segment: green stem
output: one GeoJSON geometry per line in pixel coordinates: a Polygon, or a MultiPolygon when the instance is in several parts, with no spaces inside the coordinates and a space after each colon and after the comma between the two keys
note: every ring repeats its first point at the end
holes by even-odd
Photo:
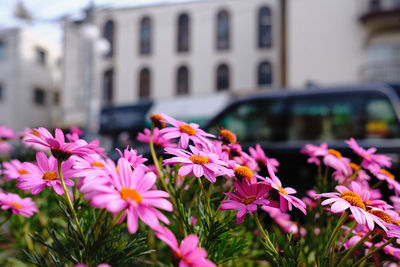
{"type": "Polygon", "coordinates": [[[207,211],[208,215],[211,215],[210,201],[208,197],[208,195],[204,187],[200,178],[201,177],[196,177],[203,194],[203,198],[207,206],[205,207],[207,207],[207,211]]]}
{"type": "Polygon", "coordinates": [[[357,224],[358,223],[354,222],[348,233],[347,233],[338,249],[339,252],[342,248],[344,244],[345,243],[352,233],[352,231],[353,231],[357,224]]]}
{"type": "Polygon", "coordinates": [[[381,180],[375,184],[370,188],[371,190],[374,189],[378,188],[381,184],[382,186],[383,180],[381,180]]]}
{"type": "Polygon", "coordinates": [[[96,233],[98,229],[102,224],[105,221],[103,220],[107,212],[107,210],[106,209],[102,209],[97,217],[89,234],[89,237],[93,232],[96,233]]]}
{"type": "Polygon", "coordinates": [[[68,193],[67,188],[65,184],[62,172],[62,161],[60,160],[58,160],[58,172],[61,183],[64,193],[65,198],[68,206],[72,214],[74,220],[82,241],[84,245],[86,245],[86,241],[85,236],[81,227],[75,211],[71,200],[68,193]]]}
{"type": "MultiPolygon", "coordinates": [[[[213,217],[213,218],[217,218],[219,215],[221,211],[220,208],[222,204],[222,201],[228,199],[228,197],[226,194],[224,198],[221,202],[220,200],[220,203],[218,207],[215,211],[213,217]]],[[[235,187],[232,187],[229,192],[229,193],[233,192],[234,188],[235,187]]]]}
{"type": "Polygon", "coordinates": [[[120,211],[114,218],[110,225],[104,233],[103,236],[107,236],[111,231],[117,224],[121,217],[125,211],[125,209],[124,209],[120,211]]]}
{"type": "Polygon", "coordinates": [[[347,210],[341,215],[341,216],[334,230],[331,235],[329,240],[326,246],[324,251],[324,255],[327,256],[332,245],[332,243],[336,241],[336,238],[338,233],[341,228],[341,227],[345,222],[349,214],[347,210]]]}
{"type": "Polygon", "coordinates": [[[386,246],[390,244],[395,242],[397,238],[393,237],[380,246],[374,249],[369,251],[366,255],[353,264],[353,266],[357,266],[365,260],[367,259],[374,254],[386,246]]]}
{"type": "Polygon", "coordinates": [[[347,260],[358,247],[364,243],[367,238],[368,240],[369,235],[373,232],[371,231],[370,231],[366,233],[355,245],[351,247],[345,255],[340,261],[337,266],[344,266],[344,265],[347,260]]]}
{"type": "Polygon", "coordinates": [[[253,217],[264,239],[268,245],[269,249],[272,251],[275,256],[279,256],[279,254],[273,244],[270,240],[267,234],[263,228],[259,220],[257,213],[255,212],[253,217]]]}
{"type": "Polygon", "coordinates": [[[362,167],[361,164],[359,166],[352,175],[349,181],[346,182],[344,186],[348,186],[352,181],[354,181],[362,167]]]}

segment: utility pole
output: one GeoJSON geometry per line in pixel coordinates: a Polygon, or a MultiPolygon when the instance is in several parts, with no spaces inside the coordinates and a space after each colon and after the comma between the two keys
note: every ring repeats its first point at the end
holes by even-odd
{"type": "Polygon", "coordinates": [[[280,86],[284,89],[287,85],[287,4],[286,0],[279,0],[280,6],[280,25],[281,29],[280,36],[280,86]]]}

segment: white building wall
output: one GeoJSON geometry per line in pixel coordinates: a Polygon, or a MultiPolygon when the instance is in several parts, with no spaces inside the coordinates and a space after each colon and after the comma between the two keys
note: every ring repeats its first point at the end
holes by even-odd
{"type": "Polygon", "coordinates": [[[363,61],[364,45],[366,34],[365,29],[359,21],[360,11],[359,9],[361,0],[337,0],[333,1],[327,0],[296,0],[294,1],[289,1],[288,10],[288,82],[289,86],[302,87],[308,82],[324,85],[340,83],[351,83],[360,81],[360,67],[363,61]]]}

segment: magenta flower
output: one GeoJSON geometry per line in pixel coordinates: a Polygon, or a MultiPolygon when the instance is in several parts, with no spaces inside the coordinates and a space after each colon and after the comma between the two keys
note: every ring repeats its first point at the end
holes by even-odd
{"type": "Polygon", "coordinates": [[[142,156],[137,154],[137,151],[131,148],[129,150],[129,146],[127,146],[124,151],[124,153],[122,153],[119,149],[115,149],[119,152],[121,158],[125,158],[127,161],[131,163],[131,167],[134,169],[138,167],[140,165],[144,165],[142,164],[148,160],[142,156]]]}
{"type": "Polygon", "coordinates": [[[183,165],[179,170],[178,174],[182,176],[191,175],[198,177],[202,177],[204,175],[209,181],[213,183],[216,181],[216,177],[223,175],[233,176],[233,171],[226,168],[227,164],[223,161],[219,160],[217,155],[209,153],[204,152],[199,150],[193,146],[189,146],[191,151],[191,152],[186,151],[181,149],[167,148],[165,153],[171,154],[176,156],[169,159],[164,160],[164,165],[171,164],[182,163],[183,165]]]}
{"type": "Polygon", "coordinates": [[[179,138],[179,147],[183,149],[187,148],[189,144],[189,140],[192,140],[194,144],[198,144],[206,147],[211,145],[211,141],[206,138],[211,137],[215,137],[214,135],[207,133],[200,129],[198,124],[192,123],[188,124],[182,121],[176,120],[164,114],[161,114],[165,121],[172,125],[172,127],[167,127],[159,131],[161,135],[162,134],[165,139],[169,140],[179,138]]]}
{"type": "Polygon", "coordinates": [[[86,141],[80,139],[74,142],[66,143],[64,135],[61,129],[56,128],[55,133],[55,137],[46,129],[42,127],[38,128],[39,129],[34,129],[34,133],[29,133],[27,134],[29,138],[26,139],[25,142],[30,142],[39,144],[50,148],[53,155],[56,159],[60,160],[64,160],[68,159],[71,155],[75,154],[80,156],[84,156],[95,152],[91,149],[88,145],[86,141]]]}
{"type": "Polygon", "coordinates": [[[15,134],[14,130],[11,129],[5,126],[0,126],[0,138],[3,139],[12,139],[16,138],[16,134],[15,134]]]}
{"type": "Polygon", "coordinates": [[[206,258],[208,253],[203,249],[197,247],[199,242],[198,236],[191,234],[183,239],[179,246],[177,240],[174,235],[168,228],[164,227],[160,227],[155,233],[158,238],[163,241],[171,248],[173,252],[175,257],[179,260],[179,267],[216,267],[216,265],[206,258]]]}
{"type": "Polygon", "coordinates": [[[325,205],[331,204],[331,212],[336,213],[340,213],[348,209],[349,209],[355,220],[360,224],[366,224],[370,230],[374,230],[374,222],[384,229],[386,232],[386,228],[380,219],[372,214],[367,212],[365,204],[362,198],[363,193],[363,189],[356,182],[352,182],[349,187],[341,186],[336,186],[336,189],[339,193],[334,192],[330,193],[323,193],[318,195],[317,197],[329,197],[320,204],[325,205]]]}
{"type": "Polygon", "coordinates": [[[291,196],[291,194],[295,194],[297,191],[294,189],[290,187],[283,188],[281,182],[278,177],[277,178],[275,174],[273,171],[271,164],[267,163],[267,167],[270,178],[266,177],[265,180],[268,184],[270,184],[272,188],[276,190],[276,191],[279,195],[280,201],[279,199],[280,207],[280,208],[282,212],[286,212],[287,209],[292,210],[292,205],[299,209],[300,210],[305,214],[307,214],[306,209],[306,204],[298,198],[294,196],[291,196]]]}
{"type": "Polygon", "coordinates": [[[235,189],[234,193],[224,193],[231,199],[223,200],[220,209],[223,210],[238,210],[237,217],[237,224],[241,224],[243,221],[247,213],[251,213],[257,210],[258,205],[270,205],[271,203],[266,198],[268,197],[271,187],[264,183],[254,183],[250,184],[246,179],[242,179],[242,182],[234,181],[234,185],[235,189]]]}
{"type": "Polygon", "coordinates": [[[341,153],[336,150],[332,149],[328,149],[326,155],[323,156],[323,163],[327,166],[331,167],[337,171],[339,171],[345,176],[349,176],[352,174],[352,170],[350,166],[351,161],[348,158],[342,157],[341,153]]]}
{"type": "MultiPolygon", "coordinates": [[[[53,188],[57,194],[61,195],[64,193],[62,188],[60,179],[58,174],[58,170],[57,161],[55,157],[51,156],[47,158],[44,152],[37,152],[36,157],[37,165],[30,163],[26,163],[26,169],[29,173],[21,176],[17,185],[18,188],[24,190],[30,190],[33,195],[37,194],[43,190],[47,186],[53,188]]],[[[73,186],[74,182],[68,178],[75,177],[75,172],[72,168],[74,161],[73,159],[68,159],[62,163],[62,171],[65,183],[68,186],[73,186]]]]}
{"type": "Polygon", "coordinates": [[[371,165],[370,164],[369,169],[373,175],[374,174],[377,179],[382,180],[387,182],[389,190],[390,189],[394,189],[394,190],[398,195],[400,192],[400,184],[399,182],[395,180],[395,176],[391,173],[385,169],[381,168],[377,165],[371,165]]]}
{"type": "Polygon", "coordinates": [[[319,165],[321,161],[321,159],[326,153],[328,149],[328,147],[327,143],[323,143],[319,146],[317,146],[310,144],[306,144],[304,148],[302,148],[300,152],[309,156],[307,162],[311,164],[312,163],[319,165]]]}
{"type": "Polygon", "coordinates": [[[384,155],[379,155],[375,154],[376,150],[377,149],[373,147],[366,150],[358,145],[354,138],[350,138],[350,140],[346,140],[346,142],[355,153],[362,157],[362,166],[367,169],[368,169],[370,165],[378,165],[382,167],[386,167],[390,168],[392,163],[391,162],[391,158],[388,157],[384,155]]]}
{"type": "Polygon", "coordinates": [[[71,126],[73,127],[70,127],[70,133],[68,133],[67,132],[66,137],[69,141],[70,142],[74,142],[80,139],[80,137],[83,133],[83,131],[79,128],[75,126],[71,126]]]}
{"type": "Polygon", "coordinates": [[[39,212],[34,201],[33,202],[31,198],[22,198],[18,195],[13,193],[0,193],[0,201],[1,209],[5,210],[7,209],[11,209],[12,213],[15,214],[20,214],[25,217],[31,217],[35,212],[39,212]]]}
{"type": "MultiPolygon", "coordinates": [[[[157,147],[164,149],[170,147],[176,147],[176,144],[175,144],[169,141],[171,140],[169,139],[164,138],[162,134],[160,134],[160,132],[159,128],[153,128],[152,139],[153,144],[157,147]]],[[[144,133],[139,133],[137,137],[137,140],[142,142],[145,143],[150,143],[150,140],[151,132],[148,128],[144,129],[144,133]]]]}
{"type": "Polygon", "coordinates": [[[26,163],[22,163],[18,160],[16,159],[14,159],[9,162],[4,162],[3,165],[4,169],[3,173],[5,176],[7,180],[11,180],[18,179],[23,175],[25,174],[29,174],[29,173],[26,168],[26,163]]]}
{"type": "Polygon", "coordinates": [[[258,163],[259,167],[266,167],[269,160],[274,172],[277,172],[277,167],[279,167],[279,162],[274,158],[269,158],[266,156],[264,151],[259,144],[257,144],[255,149],[251,147],[249,149],[250,154],[253,159],[258,163]]]}
{"type": "Polygon", "coordinates": [[[29,148],[40,151],[45,151],[49,150],[49,148],[40,144],[36,143],[26,142],[26,140],[31,138],[30,135],[32,134],[38,136],[36,137],[40,137],[40,134],[33,129],[29,128],[25,128],[24,132],[21,134],[22,140],[24,144],[27,148],[29,148]]]}
{"type": "Polygon", "coordinates": [[[0,138],[0,154],[5,155],[9,155],[14,149],[14,147],[9,143],[0,138]]]}
{"type": "Polygon", "coordinates": [[[166,216],[156,209],[157,208],[169,211],[173,210],[172,204],[164,198],[170,196],[166,192],[158,190],[150,190],[153,186],[156,180],[155,174],[151,172],[145,173],[145,166],[139,165],[132,173],[131,163],[124,158],[118,159],[118,168],[111,160],[107,160],[106,167],[111,177],[112,186],[101,184],[93,184],[92,189],[98,193],[91,199],[91,205],[98,208],[105,208],[115,214],[123,211],[123,214],[119,222],[120,224],[127,216],[127,224],[129,233],[135,233],[138,228],[138,217],[152,229],[156,229],[160,226],[159,219],[168,225],[169,221],[166,216]]]}

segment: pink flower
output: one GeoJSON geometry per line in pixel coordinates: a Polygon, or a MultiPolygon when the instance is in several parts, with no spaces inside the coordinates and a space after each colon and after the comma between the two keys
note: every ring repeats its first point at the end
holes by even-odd
{"type": "Polygon", "coordinates": [[[38,128],[39,129],[34,129],[34,133],[27,134],[29,138],[26,139],[25,142],[30,142],[39,144],[50,148],[53,156],[59,160],[65,160],[69,158],[72,154],[83,156],[93,153],[93,150],[88,146],[86,141],[80,139],[74,142],[68,143],[65,142],[65,138],[63,133],[61,129],[56,128],[55,133],[55,137],[46,129],[42,127],[38,128]]]}
{"type": "Polygon", "coordinates": [[[363,158],[362,164],[364,168],[368,169],[370,165],[378,165],[382,167],[386,167],[390,168],[392,163],[390,158],[386,156],[382,155],[377,155],[375,154],[376,150],[377,149],[373,147],[366,150],[358,145],[354,138],[350,138],[350,140],[346,140],[346,142],[354,152],[363,158]]]}
{"type": "Polygon", "coordinates": [[[273,171],[271,164],[267,163],[267,167],[270,178],[266,177],[265,180],[268,184],[270,184],[272,188],[276,190],[276,191],[279,195],[280,199],[280,208],[282,212],[286,212],[287,209],[292,210],[292,205],[299,209],[300,210],[305,214],[307,213],[305,209],[306,208],[306,204],[298,198],[290,195],[296,193],[296,190],[290,187],[283,188],[281,182],[278,177],[277,178],[275,174],[273,171]]]}
{"type": "Polygon", "coordinates": [[[22,198],[18,195],[13,193],[0,193],[0,201],[1,209],[5,210],[7,209],[11,209],[12,213],[15,214],[20,214],[25,217],[31,217],[35,212],[39,212],[36,206],[35,202],[33,202],[31,198],[22,198]]]}
{"type": "Polygon", "coordinates": [[[7,180],[11,180],[18,179],[22,176],[20,175],[29,174],[29,173],[26,169],[26,163],[21,163],[19,160],[15,159],[14,159],[9,162],[4,162],[3,165],[4,169],[3,173],[5,176],[7,180]]]}
{"type": "MultiPolygon", "coordinates": [[[[32,189],[31,193],[34,195],[39,193],[47,186],[53,188],[57,194],[61,195],[64,193],[62,188],[60,179],[58,174],[58,170],[57,161],[53,156],[47,158],[44,152],[37,152],[36,157],[37,165],[30,163],[26,163],[26,169],[29,173],[21,176],[17,185],[17,187],[23,190],[27,190],[32,189]]],[[[68,178],[75,177],[75,172],[72,168],[74,161],[73,159],[68,159],[62,163],[62,171],[65,183],[68,186],[73,186],[74,182],[68,178]]]]}
{"type": "Polygon", "coordinates": [[[374,229],[374,222],[384,229],[386,231],[387,229],[379,218],[370,213],[366,212],[366,207],[362,198],[363,192],[362,188],[356,182],[352,182],[349,187],[341,186],[336,186],[336,189],[339,193],[334,192],[330,193],[322,193],[316,197],[329,197],[320,204],[325,205],[331,204],[331,212],[336,213],[340,213],[348,209],[349,209],[356,221],[360,224],[367,224],[369,229],[372,230],[374,229]]]}
{"type": "Polygon", "coordinates": [[[246,179],[242,179],[242,182],[234,181],[235,190],[234,193],[224,193],[231,199],[223,200],[220,209],[223,210],[238,210],[237,217],[237,224],[241,224],[248,211],[250,213],[257,211],[257,205],[270,205],[270,201],[266,199],[269,193],[270,186],[264,183],[254,183],[250,184],[246,179]]]}
{"type": "MultiPolygon", "coordinates": [[[[299,232],[298,226],[296,222],[290,220],[290,215],[286,213],[282,213],[279,208],[277,208],[269,206],[263,206],[260,208],[269,214],[271,218],[273,218],[276,223],[282,228],[285,233],[289,233],[298,234],[299,232]]],[[[301,226],[300,232],[303,236],[303,232],[305,235],[305,229],[301,226]]]]}
{"type": "Polygon", "coordinates": [[[350,159],[343,157],[342,157],[341,153],[334,149],[328,149],[326,155],[323,156],[323,163],[327,166],[331,167],[337,171],[339,171],[345,176],[349,176],[352,174],[352,170],[350,166],[350,159]]]}
{"type": "MultiPolygon", "coordinates": [[[[170,142],[170,139],[168,139],[164,138],[162,134],[160,134],[160,132],[159,128],[153,128],[152,138],[153,144],[157,147],[164,149],[168,147],[176,147],[176,144],[170,142]]],[[[148,128],[144,129],[144,133],[139,133],[136,139],[144,143],[150,143],[150,140],[151,132],[148,128]]]]}
{"type": "Polygon", "coordinates": [[[261,169],[261,167],[265,167],[267,166],[267,162],[269,161],[272,167],[274,172],[277,172],[277,167],[279,167],[279,162],[274,158],[268,158],[265,154],[265,153],[259,144],[257,144],[255,149],[251,147],[249,149],[250,154],[253,159],[255,159],[261,169]]]}
{"type": "Polygon", "coordinates": [[[83,131],[79,128],[75,126],[71,126],[73,127],[70,127],[70,133],[66,134],[67,139],[71,142],[73,142],[79,140],[80,137],[83,133],[83,131]]]}
{"type": "Polygon", "coordinates": [[[15,134],[14,130],[11,129],[5,126],[0,126],[0,138],[3,139],[12,139],[16,138],[16,134],[15,134]]]}
{"type": "Polygon", "coordinates": [[[159,131],[161,135],[162,134],[165,139],[169,140],[179,138],[179,147],[183,149],[187,148],[189,144],[189,140],[193,140],[194,144],[198,144],[206,147],[211,145],[211,142],[206,137],[215,137],[214,135],[207,133],[200,129],[198,124],[192,123],[188,124],[182,121],[176,120],[164,114],[161,114],[165,121],[174,126],[171,127],[167,127],[159,131]]]}
{"type": "Polygon", "coordinates": [[[9,155],[14,149],[14,147],[9,143],[8,142],[1,139],[0,140],[0,154],[7,155],[9,155]]]}
{"type": "Polygon", "coordinates": [[[189,175],[193,175],[197,177],[201,177],[204,175],[210,182],[214,183],[217,176],[226,175],[232,176],[232,170],[227,169],[227,164],[223,161],[219,160],[217,155],[200,151],[196,148],[194,146],[190,146],[191,153],[187,151],[180,149],[168,148],[164,151],[169,154],[175,155],[176,157],[164,160],[164,165],[171,164],[182,163],[183,165],[179,170],[179,175],[184,176],[189,175]]]}
{"type": "Polygon", "coordinates": [[[387,182],[389,190],[390,189],[394,189],[397,195],[398,194],[400,193],[400,184],[399,182],[395,180],[395,176],[391,173],[385,169],[381,168],[377,165],[371,165],[370,164],[369,169],[373,175],[374,174],[377,179],[382,180],[387,182]]]}
{"type": "Polygon", "coordinates": [[[179,267],[215,267],[216,265],[206,258],[208,253],[203,249],[197,247],[199,242],[198,236],[191,234],[183,239],[179,246],[177,240],[174,235],[168,228],[164,227],[159,227],[155,233],[158,238],[163,241],[171,248],[173,252],[175,257],[179,259],[179,267]]]}
{"type": "Polygon", "coordinates": [[[321,164],[320,163],[320,158],[327,154],[326,153],[328,149],[328,147],[327,143],[323,143],[319,146],[317,146],[310,144],[306,144],[304,148],[302,148],[300,152],[309,156],[309,158],[307,161],[309,164],[313,163],[317,165],[321,164]]]}
{"type": "Polygon", "coordinates": [[[119,152],[121,158],[123,158],[127,159],[128,162],[130,162],[133,169],[137,168],[140,165],[144,165],[142,164],[148,160],[141,155],[137,155],[137,151],[131,148],[129,150],[129,146],[127,146],[124,151],[124,153],[122,153],[119,149],[115,149],[119,152]]]}
{"type": "Polygon", "coordinates": [[[22,139],[24,144],[27,148],[29,148],[40,151],[46,151],[50,149],[46,146],[40,145],[42,144],[26,142],[26,140],[31,138],[30,135],[31,134],[35,135],[39,137],[40,137],[40,134],[33,129],[29,128],[25,128],[24,133],[21,134],[22,139]]]}
{"type": "Polygon", "coordinates": [[[107,160],[106,168],[111,177],[112,186],[93,183],[92,190],[98,193],[91,199],[91,205],[98,208],[105,208],[115,214],[123,211],[120,223],[127,217],[127,224],[129,233],[135,233],[138,228],[138,217],[152,229],[158,229],[160,220],[167,224],[169,223],[168,218],[155,208],[158,208],[169,211],[173,210],[172,204],[164,198],[170,196],[166,192],[158,190],[150,190],[153,186],[156,180],[155,174],[151,172],[145,173],[145,166],[139,165],[132,173],[131,163],[124,158],[118,159],[118,170],[112,160],[107,160]]]}

